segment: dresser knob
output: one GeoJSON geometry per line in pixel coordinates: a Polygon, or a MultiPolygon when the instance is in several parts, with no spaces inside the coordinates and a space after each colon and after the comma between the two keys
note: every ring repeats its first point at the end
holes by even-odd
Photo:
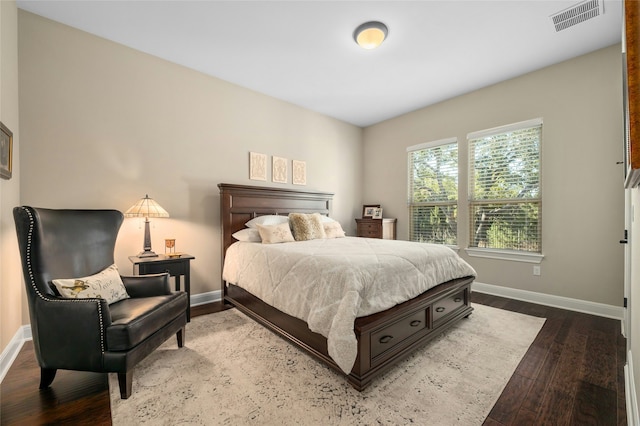
{"type": "Polygon", "coordinates": [[[441,313],[439,312],[443,312],[445,311],[445,307],[437,307],[436,310],[436,312],[441,313]]]}
{"type": "Polygon", "coordinates": [[[455,303],[460,302],[463,300],[459,297],[456,297],[454,300],[455,303]]]}
{"type": "Polygon", "coordinates": [[[415,327],[419,326],[421,323],[421,321],[419,320],[414,320],[410,322],[410,326],[415,327]]]}
{"type": "Polygon", "coordinates": [[[393,336],[387,335],[383,336],[379,339],[379,341],[380,343],[385,344],[392,340],[393,338],[393,336]]]}

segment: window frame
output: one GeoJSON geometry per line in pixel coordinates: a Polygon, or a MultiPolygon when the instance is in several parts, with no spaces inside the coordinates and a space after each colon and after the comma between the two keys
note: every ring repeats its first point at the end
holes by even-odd
{"type": "MultiPolygon", "coordinates": [[[[469,133],[467,137],[468,159],[468,176],[467,180],[468,188],[468,200],[467,207],[468,209],[469,245],[465,250],[468,256],[533,263],[540,263],[544,257],[543,253],[542,236],[542,150],[543,118],[537,118],[493,128],[469,133]],[[510,249],[502,249],[487,247],[472,247],[471,245],[474,225],[473,220],[473,206],[485,200],[473,199],[473,185],[475,184],[474,175],[471,170],[474,153],[471,146],[471,140],[476,139],[493,136],[516,131],[529,129],[535,127],[540,127],[540,132],[538,162],[539,173],[538,180],[538,197],[526,199],[532,202],[537,202],[539,214],[538,221],[538,240],[540,247],[540,252],[529,251],[510,249]]],[[[491,204],[491,199],[485,201],[491,204]]],[[[506,198],[500,201],[505,202],[506,198]]]]}

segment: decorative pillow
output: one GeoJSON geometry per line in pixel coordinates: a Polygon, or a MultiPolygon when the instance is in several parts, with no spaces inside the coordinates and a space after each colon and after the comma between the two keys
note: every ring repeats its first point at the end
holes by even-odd
{"type": "Polygon", "coordinates": [[[249,228],[257,228],[257,225],[276,225],[284,223],[288,223],[288,217],[281,215],[264,215],[262,216],[258,216],[252,219],[245,223],[245,226],[249,228]]]}
{"type": "Polygon", "coordinates": [[[307,214],[297,213],[291,213],[289,216],[289,220],[293,235],[296,241],[302,241],[325,238],[325,233],[320,213],[307,214]]]}
{"type": "Polygon", "coordinates": [[[334,221],[332,222],[327,222],[323,223],[324,231],[327,239],[336,238],[341,238],[345,237],[345,233],[341,226],[339,222],[334,221]]]}
{"type": "Polygon", "coordinates": [[[252,242],[261,242],[261,238],[258,229],[250,228],[246,228],[236,232],[232,235],[235,239],[239,241],[252,242]]]}
{"type": "Polygon", "coordinates": [[[54,279],[52,282],[60,295],[65,298],[100,298],[104,299],[110,304],[129,297],[121,278],[116,265],[115,264],[94,275],[80,278],[60,279],[54,279]]]}
{"type": "Polygon", "coordinates": [[[294,242],[295,240],[293,236],[289,227],[289,222],[275,225],[257,225],[261,240],[263,244],[268,244],[290,242],[294,242]]]}

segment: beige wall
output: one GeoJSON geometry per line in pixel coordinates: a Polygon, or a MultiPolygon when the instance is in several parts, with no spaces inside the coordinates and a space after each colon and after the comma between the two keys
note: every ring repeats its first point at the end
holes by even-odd
{"type": "Polygon", "coordinates": [[[23,297],[20,262],[14,225],[13,226],[12,208],[20,203],[20,170],[19,163],[20,141],[19,118],[18,79],[18,29],[17,10],[15,1],[0,1],[0,120],[13,132],[13,175],[11,180],[0,179],[0,352],[4,351],[23,323],[22,301],[23,297]]]}
{"type": "MultiPolygon", "coordinates": [[[[355,232],[353,221],[361,203],[362,159],[362,132],[359,128],[202,74],[26,12],[19,11],[20,87],[22,142],[22,203],[49,208],[114,208],[124,211],[147,193],[171,213],[171,218],[152,220],[151,236],[154,250],[163,252],[164,238],[175,238],[177,250],[187,252],[197,257],[192,263],[192,294],[219,290],[221,272],[219,200],[218,182],[293,187],[291,183],[286,185],[248,180],[248,151],[307,161],[307,186],[294,188],[335,192],[332,214],[351,234],[355,232]]],[[[116,263],[122,272],[131,272],[131,265],[126,257],[141,251],[143,236],[142,220],[125,219],[116,248],[116,263]]]]}
{"type": "Polygon", "coordinates": [[[459,247],[467,247],[469,239],[467,197],[467,151],[466,133],[539,117],[543,117],[542,177],[543,197],[543,255],[540,277],[533,277],[531,264],[507,261],[469,258],[462,249],[459,253],[477,269],[479,282],[618,306],[623,304],[623,249],[618,242],[624,228],[623,170],[616,162],[622,160],[622,142],[621,47],[617,45],[586,55],[428,107],[370,127],[364,130],[364,203],[382,203],[385,216],[397,217],[399,238],[408,239],[407,180],[407,146],[457,136],[459,143],[460,169],[459,247]]]}

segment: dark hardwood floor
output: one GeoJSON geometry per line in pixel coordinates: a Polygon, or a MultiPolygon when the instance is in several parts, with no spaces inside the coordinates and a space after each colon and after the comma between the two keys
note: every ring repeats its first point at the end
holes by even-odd
{"type": "MultiPolygon", "coordinates": [[[[621,335],[619,321],[477,293],[472,293],[473,302],[530,315],[547,318],[546,323],[518,367],[484,423],[491,425],[627,425],[624,389],[625,340],[621,335]]],[[[35,360],[32,342],[26,342],[0,386],[0,424],[6,425],[74,424],[111,425],[107,374],[67,371],[59,371],[53,384],[49,389],[39,391],[39,369],[35,360]]],[[[192,308],[192,317],[217,312],[222,308],[220,302],[192,308]]]]}

